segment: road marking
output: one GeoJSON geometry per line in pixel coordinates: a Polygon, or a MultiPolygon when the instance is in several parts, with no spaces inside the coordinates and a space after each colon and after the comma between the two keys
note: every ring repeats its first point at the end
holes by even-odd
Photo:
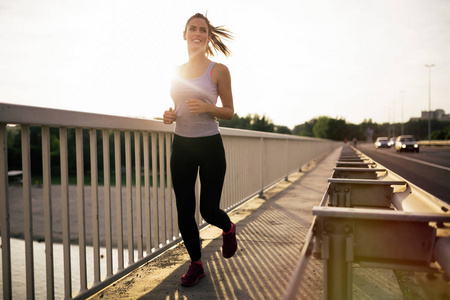
{"type": "Polygon", "coordinates": [[[427,162],[412,158],[399,155],[400,154],[394,154],[387,152],[383,154],[386,154],[395,157],[400,158],[418,163],[425,165],[427,165],[433,167],[442,169],[448,171],[450,171],[450,168],[427,162]]]}

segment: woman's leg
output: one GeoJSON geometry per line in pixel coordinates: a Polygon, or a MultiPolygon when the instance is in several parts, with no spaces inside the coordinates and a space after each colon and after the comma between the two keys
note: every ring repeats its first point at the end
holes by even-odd
{"type": "Polygon", "coordinates": [[[231,227],[231,221],[227,214],[222,210],[220,208],[220,203],[226,170],[226,163],[225,154],[221,137],[219,134],[208,138],[205,142],[202,148],[203,152],[200,165],[200,180],[201,184],[200,203],[200,211],[205,221],[222,229],[223,231],[228,232],[231,227]]]}
{"type": "Polygon", "coordinates": [[[208,146],[201,149],[208,149],[208,153],[203,153],[203,159],[200,165],[201,197],[200,195],[200,209],[203,217],[207,222],[220,228],[224,231],[223,235],[222,256],[225,258],[231,258],[237,252],[236,226],[232,224],[230,219],[224,211],[220,209],[220,202],[226,169],[225,153],[220,135],[209,138],[208,146]]]}
{"type": "Polygon", "coordinates": [[[201,250],[198,227],[195,218],[195,183],[198,171],[198,167],[193,158],[188,155],[189,154],[187,141],[189,140],[175,136],[171,158],[171,170],[173,187],[175,192],[178,217],[178,226],[188,252],[192,261],[197,261],[201,259],[201,250]]]}

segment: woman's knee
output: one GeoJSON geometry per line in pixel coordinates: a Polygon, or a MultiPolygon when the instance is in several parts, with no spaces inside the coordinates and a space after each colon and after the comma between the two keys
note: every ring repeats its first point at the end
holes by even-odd
{"type": "Polygon", "coordinates": [[[209,206],[203,206],[200,208],[200,212],[204,220],[208,223],[214,223],[214,220],[217,219],[217,218],[220,213],[220,209],[215,207],[209,206]]]}

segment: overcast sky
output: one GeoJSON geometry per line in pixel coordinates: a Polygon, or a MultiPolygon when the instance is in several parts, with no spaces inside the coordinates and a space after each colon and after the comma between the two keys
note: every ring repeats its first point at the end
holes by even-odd
{"type": "Polygon", "coordinates": [[[120,115],[145,117],[150,119],[162,116],[164,110],[173,105],[169,93],[170,80],[175,66],[187,61],[186,45],[182,37],[186,20],[196,12],[206,13],[213,25],[225,25],[235,34],[235,39],[227,44],[233,53],[231,58],[218,57],[212,59],[227,65],[231,71],[235,108],[235,112],[242,116],[255,113],[269,117],[276,124],[292,127],[319,116],[342,118],[351,123],[360,124],[366,118],[378,123],[407,121],[411,117],[419,117],[422,110],[428,110],[428,69],[424,64],[436,64],[431,70],[431,109],[443,109],[450,114],[450,0],[362,0],[340,1],[333,0],[311,1],[290,0],[266,1],[155,1],[113,0],[106,1],[52,0],[0,0],[0,102],[120,115]]]}

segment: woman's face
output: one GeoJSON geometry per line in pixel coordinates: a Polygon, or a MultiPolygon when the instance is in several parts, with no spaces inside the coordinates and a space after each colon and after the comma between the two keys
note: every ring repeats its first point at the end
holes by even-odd
{"type": "Polygon", "coordinates": [[[193,50],[198,49],[206,49],[207,43],[208,45],[209,39],[208,26],[205,20],[200,18],[193,18],[187,25],[184,34],[184,39],[188,42],[188,47],[193,50]]]}

